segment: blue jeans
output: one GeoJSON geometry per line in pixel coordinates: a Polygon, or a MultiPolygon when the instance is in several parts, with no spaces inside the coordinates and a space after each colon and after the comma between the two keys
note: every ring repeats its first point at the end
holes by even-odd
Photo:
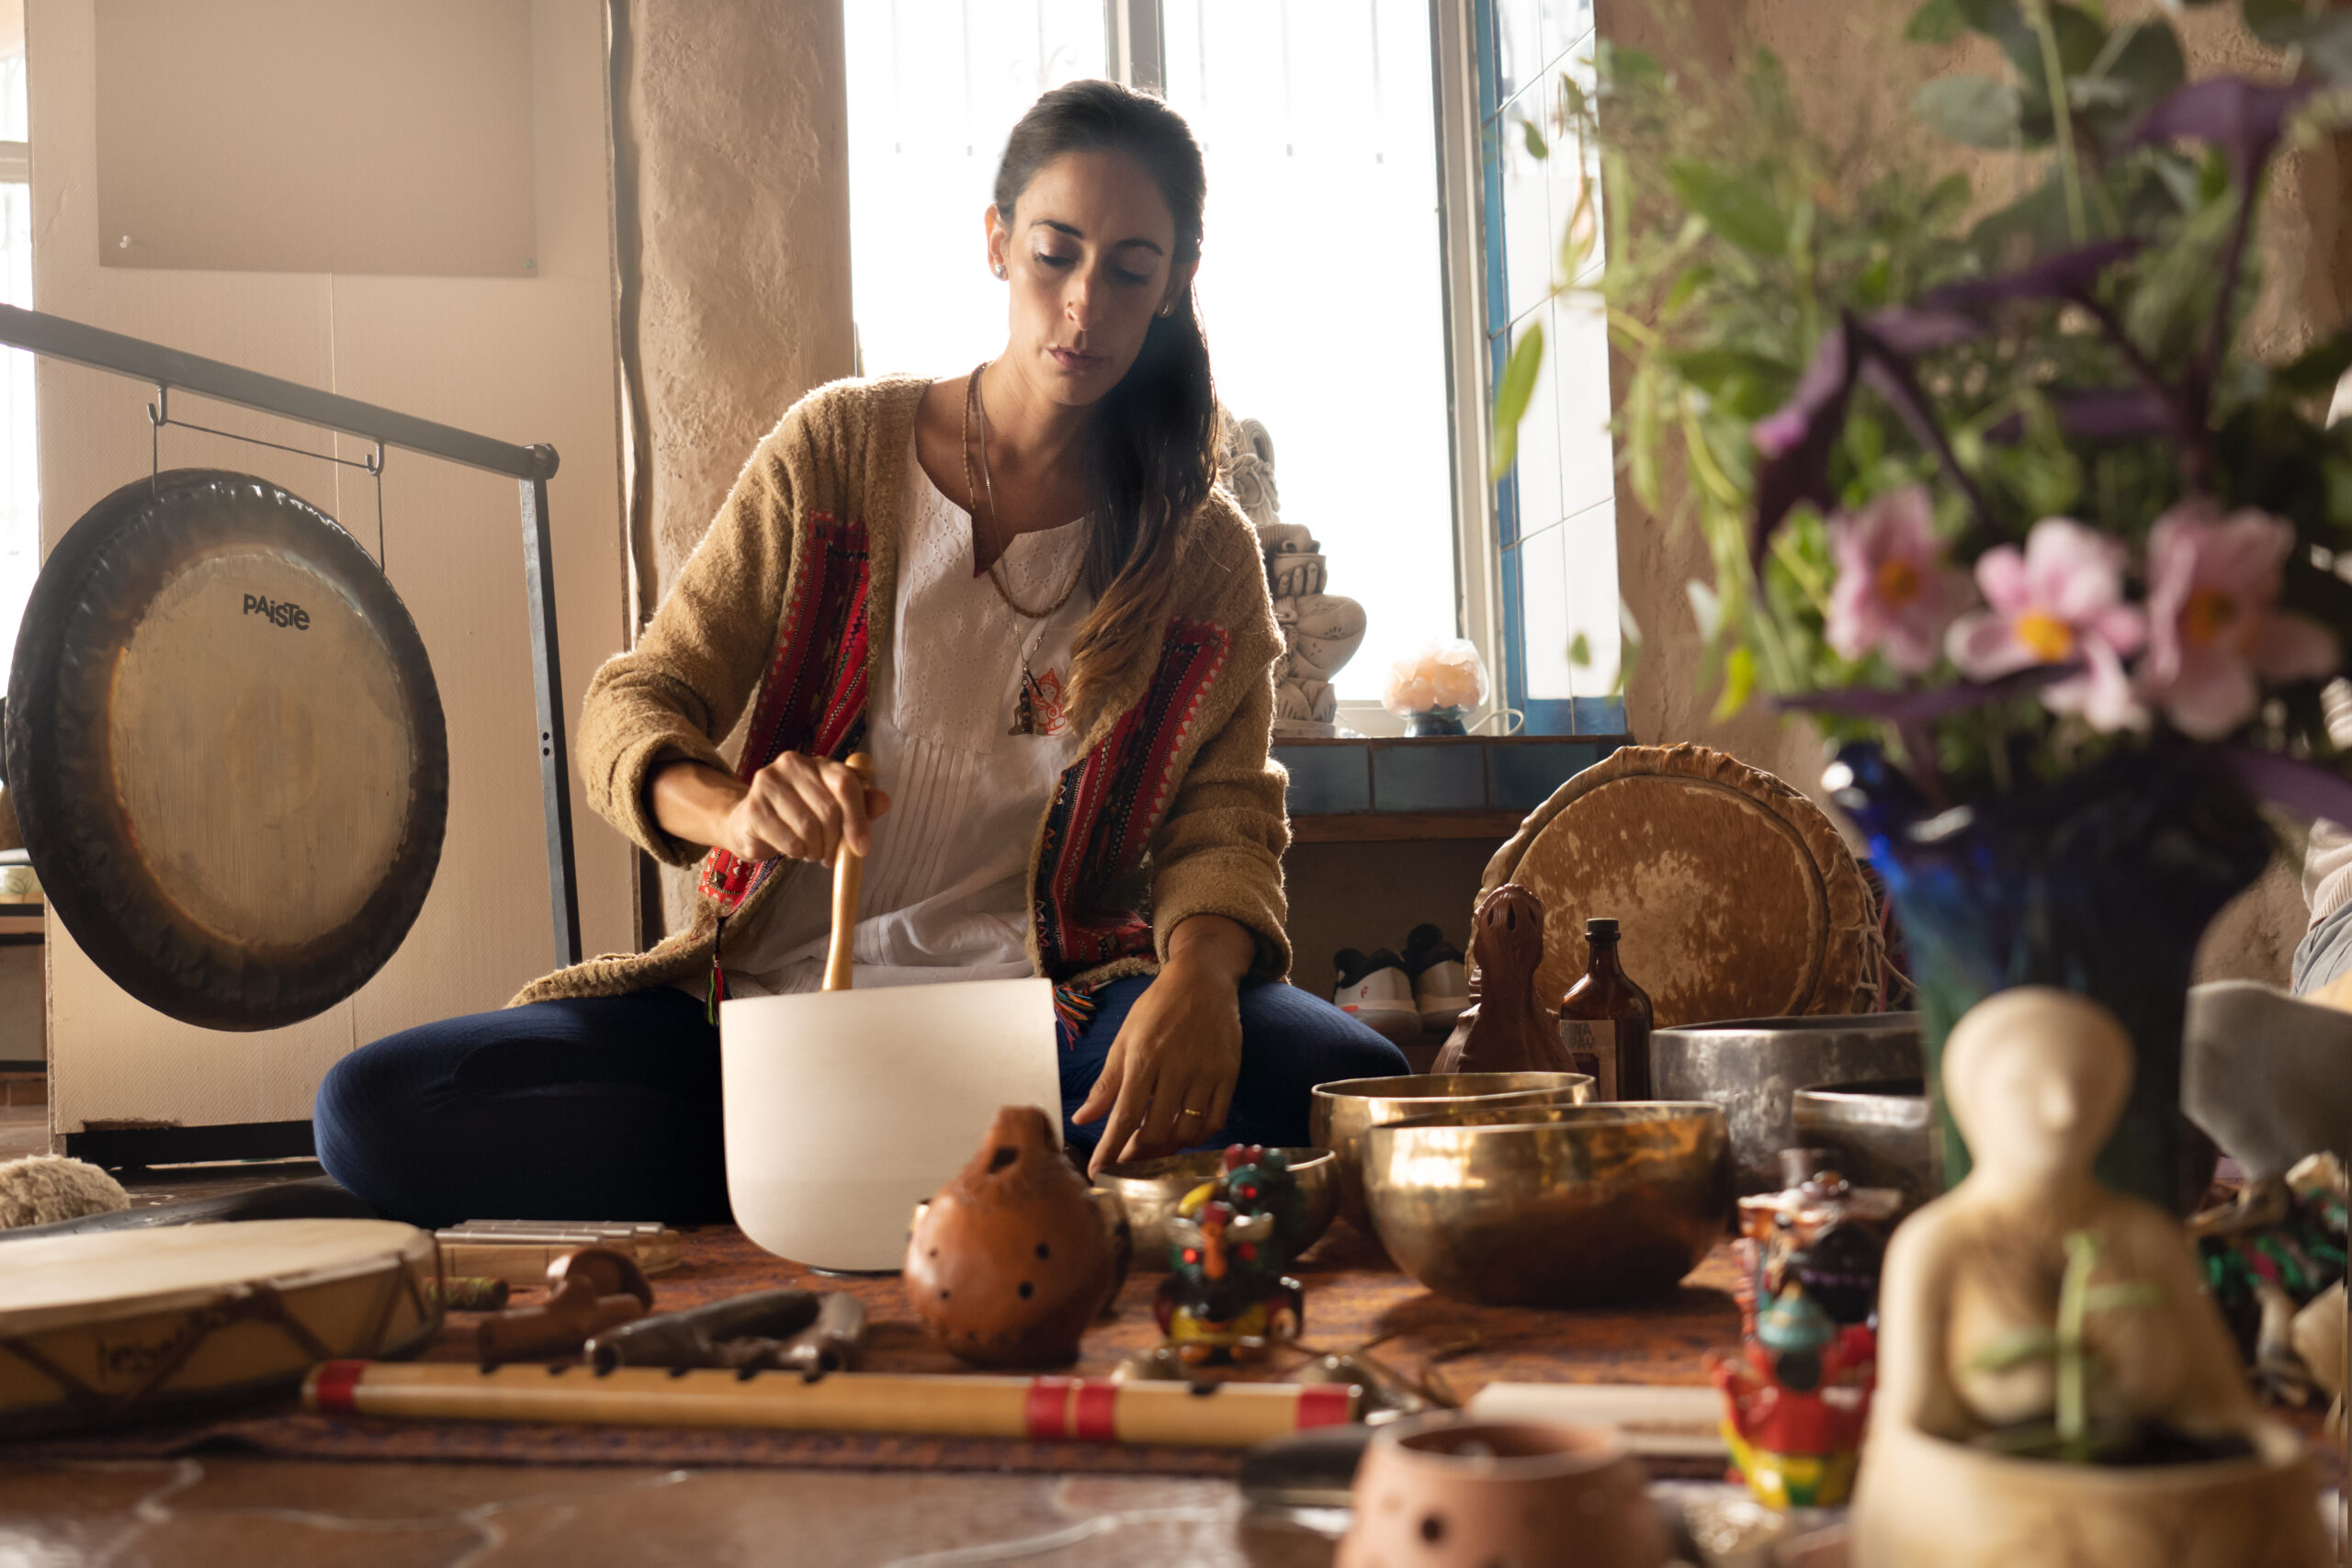
{"type": "MultiPolygon", "coordinates": [[[[368,1044],[337,1063],[319,1089],[313,1113],[318,1156],[330,1175],[386,1216],[432,1227],[474,1219],[657,1219],[684,1224],[727,1215],[718,1032],[696,998],[673,988],[651,988],[617,997],[550,1001],[425,1024],[368,1044]]],[[[1406,1062],[1394,1044],[1323,1000],[1282,983],[1246,982],[1239,995],[1244,1056],[1227,1126],[1214,1141],[1306,1145],[1311,1087],[1332,1079],[1405,1073],[1406,1062]]],[[[1083,1102],[1134,1001],[1151,982],[1138,976],[1102,987],[1093,1018],[1060,1052],[1063,1115],[1083,1102]]],[[[1091,1150],[1100,1123],[1064,1130],[1074,1145],[1091,1150]]]]}

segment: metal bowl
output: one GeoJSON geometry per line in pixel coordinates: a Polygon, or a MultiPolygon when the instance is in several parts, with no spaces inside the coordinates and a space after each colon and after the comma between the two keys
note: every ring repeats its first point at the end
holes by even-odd
{"type": "Polygon", "coordinates": [[[1374,1125],[1472,1105],[1581,1104],[1590,1100],[1594,1081],[1589,1075],[1549,1072],[1414,1075],[1331,1081],[1313,1089],[1310,1129],[1315,1143],[1338,1156],[1342,1212],[1360,1231],[1371,1228],[1361,1174],[1365,1134],[1374,1125]]]}
{"type": "MultiPolygon", "coordinates": [[[[1118,1195],[1132,1231],[1136,1267],[1163,1272],[1170,1267],[1165,1222],[1188,1192],[1222,1173],[1222,1152],[1196,1149],[1159,1158],[1110,1165],[1099,1175],[1100,1187],[1118,1195]]],[[[1338,1158],[1328,1148],[1300,1147],[1283,1149],[1306,1201],[1306,1231],[1300,1252],[1321,1236],[1337,1213],[1340,1199],[1338,1158]]]]}
{"type": "Polygon", "coordinates": [[[1923,1078],[1869,1083],[1820,1085],[1798,1090],[1792,1099],[1794,1136],[1801,1145],[1836,1154],[1838,1172],[1856,1187],[1893,1188],[1902,1192],[1906,1208],[1916,1207],[1941,1194],[1944,1189],[1941,1163],[1931,1132],[1930,1111],[1923,1078]]]}
{"type": "Polygon", "coordinates": [[[1443,1294],[1487,1304],[1574,1307],[1636,1300],[1667,1292],[1690,1272],[1724,1235],[1732,1209],[1727,1131],[1721,1108],[1702,1102],[1626,1101],[1590,1105],[1473,1108],[1383,1124],[1370,1131],[1363,1169],[1373,1224],[1393,1259],[1421,1284],[1443,1294]]]}
{"type": "Polygon", "coordinates": [[[1661,1099],[1707,1100],[1724,1110],[1733,1152],[1735,1180],[1741,1194],[1780,1190],[1778,1152],[1796,1143],[1792,1102],[1794,1090],[1811,1085],[1920,1077],[1924,1073],[1919,1014],[1903,1013],[1806,1016],[1703,1023],[1654,1032],[1650,1049],[1653,1089],[1661,1099]]]}

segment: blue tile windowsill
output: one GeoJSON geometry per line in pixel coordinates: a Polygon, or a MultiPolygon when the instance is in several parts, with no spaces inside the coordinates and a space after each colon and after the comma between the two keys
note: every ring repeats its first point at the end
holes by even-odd
{"type": "Polygon", "coordinates": [[[1294,818],[1413,813],[1524,813],[1544,802],[1562,783],[1632,740],[1629,735],[1595,735],[1576,737],[1461,737],[1330,740],[1276,740],[1272,755],[1290,772],[1287,807],[1294,818]]]}

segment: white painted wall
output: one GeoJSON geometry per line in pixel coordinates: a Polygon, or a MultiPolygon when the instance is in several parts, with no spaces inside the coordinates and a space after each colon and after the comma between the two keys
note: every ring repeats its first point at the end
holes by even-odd
{"type": "MultiPolygon", "coordinates": [[[[551,442],[562,458],[550,492],[569,720],[595,666],[626,640],[603,13],[597,0],[534,0],[533,80],[538,247],[536,277],[503,278],[147,271],[100,267],[96,202],[95,0],[28,0],[37,308],[518,443],[551,442]]],[[[290,1029],[240,1035],[195,1030],[146,1009],[107,982],[51,919],[53,1130],[125,1120],[209,1124],[306,1118],[315,1085],[335,1058],[382,1033],[448,1015],[495,1007],[552,964],[516,487],[512,480],[395,451],[383,479],[389,573],[424,635],[447,712],[451,758],[448,832],[436,884],[405,946],[364,990],[329,1013],[290,1029]]],[[[91,503],[149,468],[148,389],[104,373],[44,362],[38,374],[42,535],[49,548],[91,503]]],[[[164,465],[235,467],[274,479],[324,508],[373,546],[376,491],[364,473],[175,430],[164,432],[164,465]]],[[[574,780],[574,812],[583,942],[592,954],[633,945],[631,869],[628,844],[588,810],[574,780]]],[[[321,432],[177,397],[175,415],[319,449],[321,432]]],[[[252,91],[269,92],[267,74],[250,61],[189,62],[187,67],[252,74],[252,91]]]]}

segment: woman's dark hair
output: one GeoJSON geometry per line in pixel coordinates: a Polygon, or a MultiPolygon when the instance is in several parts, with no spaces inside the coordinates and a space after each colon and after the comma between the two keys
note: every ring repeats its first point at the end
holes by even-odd
{"type": "MultiPolygon", "coordinates": [[[[1096,407],[1090,479],[1097,502],[1087,552],[1086,579],[1098,602],[1073,640],[1071,705],[1082,721],[1092,716],[1105,680],[1142,654],[1159,630],[1173,577],[1178,523],[1205,499],[1216,478],[1218,416],[1205,338],[1188,287],[1167,317],[1153,316],[1135,365],[1096,407]]],[[[1118,152],[1135,160],[1154,182],[1175,222],[1174,266],[1199,260],[1206,176],[1201,150],[1186,121],[1160,100],[1113,82],[1086,79],[1043,94],[1012,129],[997,173],[993,200],[1009,228],[1019,198],[1041,169],[1065,153],[1093,151],[1118,152]]]]}

